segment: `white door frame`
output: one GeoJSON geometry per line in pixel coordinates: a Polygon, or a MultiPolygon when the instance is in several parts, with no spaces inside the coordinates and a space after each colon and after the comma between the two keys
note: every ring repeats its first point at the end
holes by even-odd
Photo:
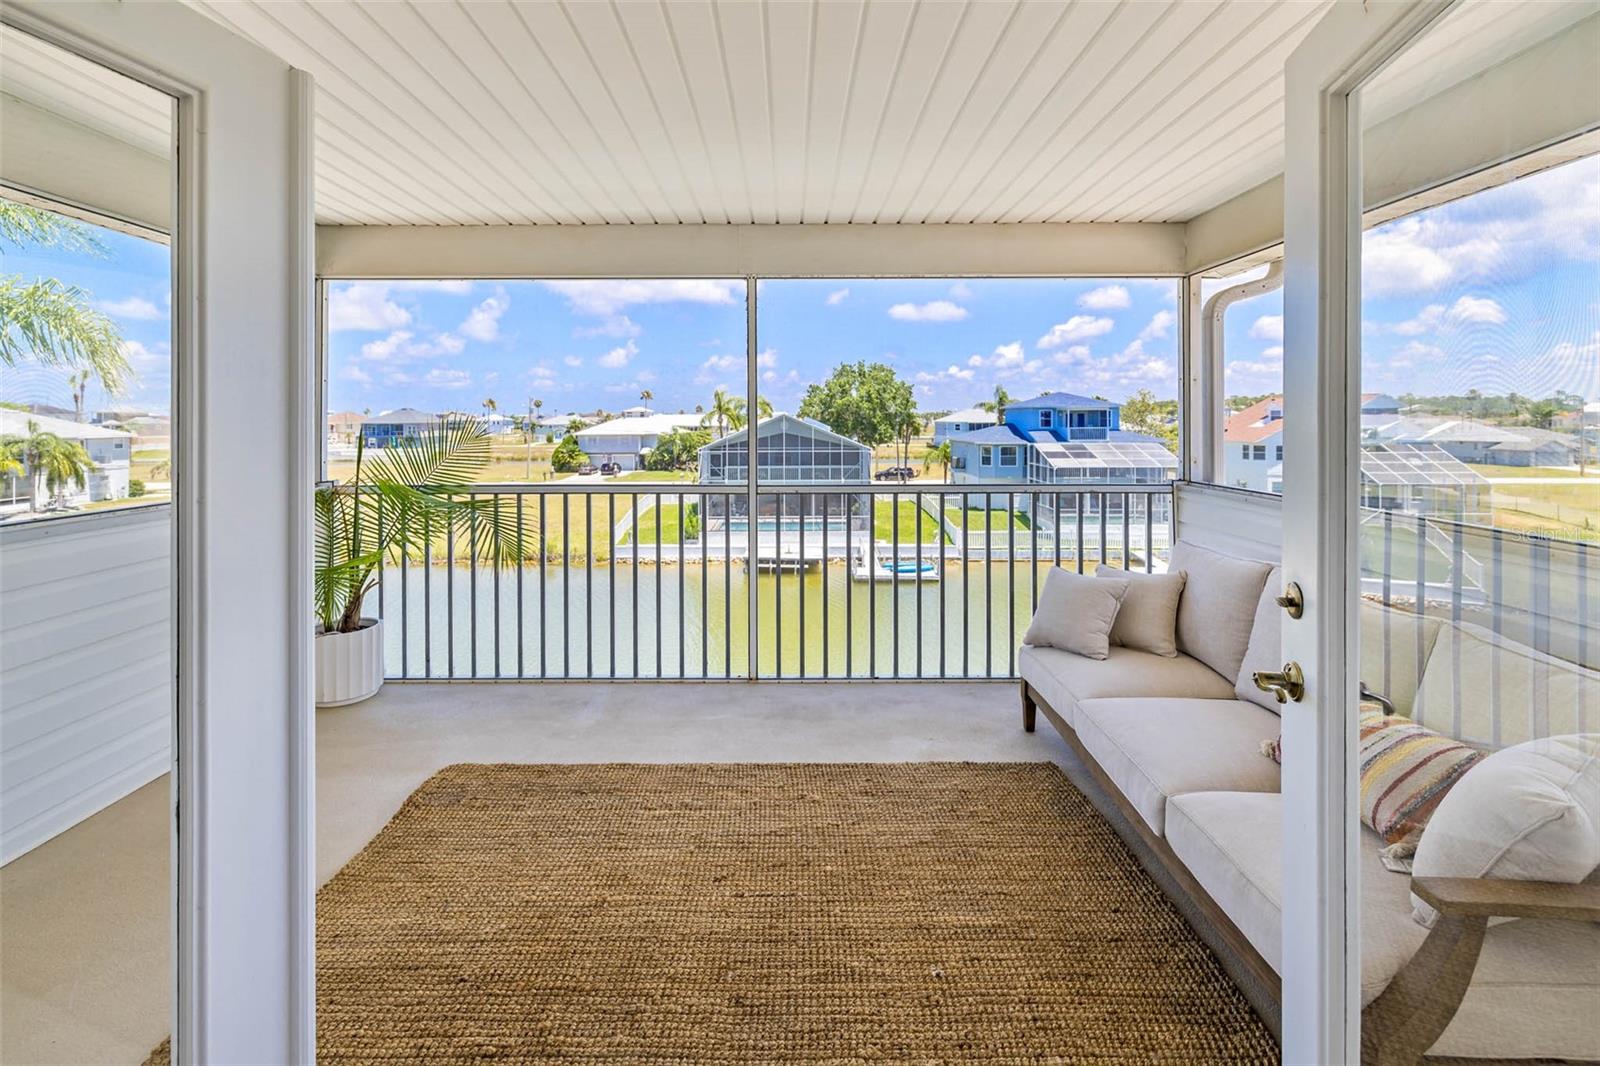
{"type": "Polygon", "coordinates": [[[174,924],[173,1062],[314,1062],[314,909],[311,503],[318,453],[314,352],[311,78],[178,2],[49,4],[38,0],[7,0],[0,14],[9,25],[169,94],[177,101],[173,243],[175,733],[173,850],[178,901],[174,924]]]}
{"type": "Polygon", "coordinates": [[[1356,705],[1359,687],[1357,626],[1360,348],[1361,130],[1351,94],[1449,6],[1448,0],[1339,0],[1292,55],[1286,67],[1285,266],[1285,473],[1283,497],[1284,580],[1298,582],[1305,597],[1305,615],[1283,625],[1283,655],[1305,669],[1306,700],[1286,705],[1283,717],[1283,1058],[1286,1063],[1355,1063],[1360,1061],[1359,842],[1356,705]]]}

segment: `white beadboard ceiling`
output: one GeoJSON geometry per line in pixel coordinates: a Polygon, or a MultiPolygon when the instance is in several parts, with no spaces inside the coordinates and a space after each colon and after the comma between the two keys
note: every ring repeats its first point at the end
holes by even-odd
{"type": "MultiPolygon", "coordinates": [[[[463,0],[187,0],[192,6],[315,75],[317,82],[317,216],[326,224],[895,223],[1185,221],[1282,172],[1283,63],[1333,0],[463,0]]],[[[1364,102],[1369,122],[1387,117],[1599,11],[1600,0],[1510,4],[1500,0],[1463,0],[1368,88],[1364,102]]],[[[166,151],[167,100],[9,32],[1,39],[3,91],[150,151],[166,151]]]]}
{"type": "Polygon", "coordinates": [[[469,224],[1182,221],[1281,171],[1283,61],[1325,9],[1326,1],[1197,0],[904,2],[900,0],[624,0],[620,2],[355,2],[351,0],[189,0],[194,6],[315,75],[318,83],[317,202],[323,223],[469,224]]]}

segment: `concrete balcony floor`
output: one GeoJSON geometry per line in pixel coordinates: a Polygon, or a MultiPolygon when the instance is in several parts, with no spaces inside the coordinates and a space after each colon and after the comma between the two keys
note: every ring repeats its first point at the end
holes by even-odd
{"type": "MultiPolygon", "coordinates": [[[[902,683],[786,684],[392,683],[370,701],[317,714],[317,868],[321,884],[374,836],[418,784],[443,766],[459,762],[619,762],[1056,761],[1072,772],[1077,766],[1061,737],[1044,725],[1035,735],[1023,734],[1014,683],[902,683]]],[[[0,870],[0,923],[5,947],[0,959],[0,1061],[23,1063],[139,1063],[170,1029],[168,782],[162,777],[0,870]]]]}

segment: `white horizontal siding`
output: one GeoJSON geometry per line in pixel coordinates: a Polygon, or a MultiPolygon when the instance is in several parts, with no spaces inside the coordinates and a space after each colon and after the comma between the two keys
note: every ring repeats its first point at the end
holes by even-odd
{"type": "Polygon", "coordinates": [[[170,761],[173,666],[171,659],[171,511],[165,505],[0,528],[0,864],[14,859],[167,771],[170,761]]]}
{"type": "Polygon", "coordinates": [[[1175,487],[1175,508],[1176,538],[1227,555],[1276,563],[1281,560],[1282,542],[1281,498],[1274,495],[1189,482],[1180,482],[1175,487]]]}

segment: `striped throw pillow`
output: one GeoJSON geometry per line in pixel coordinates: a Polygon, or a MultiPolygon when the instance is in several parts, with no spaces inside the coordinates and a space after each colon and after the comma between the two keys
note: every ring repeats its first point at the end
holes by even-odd
{"type": "Polygon", "coordinates": [[[1485,757],[1484,753],[1423,727],[1406,718],[1389,716],[1364,707],[1360,719],[1360,800],[1362,821],[1382,836],[1388,845],[1415,844],[1444,795],[1464,774],[1485,757]]]}

